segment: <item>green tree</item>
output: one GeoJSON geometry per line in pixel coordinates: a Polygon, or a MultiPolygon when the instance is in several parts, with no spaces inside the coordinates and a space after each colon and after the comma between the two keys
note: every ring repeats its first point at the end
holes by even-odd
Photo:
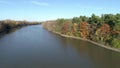
{"type": "Polygon", "coordinates": [[[92,24],[96,24],[100,22],[100,17],[95,15],[96,14],[92,14],[91,17],[88,18],[88,23],[92,24]]]}
{"type": "Polygon", "coordinates": [[[56,25],[57,29],[55,30],[60,31],[61,31],[62,27],[66,20],[67,19],[60,18],[62,19],[58,19],[56,20],[57,24],[56,25]]]}
{"type": "Polygon", "coordinates": [[[78,17],[74,17],[72,20],[72,23],[80,23],[81,21],[82,20],[78,17]]]}
{"type": "Polygon", "coordinates": [[[114,30],[120,30],[120,14],[116,14],[115,17],[115,23],[114,30]]]}
{"type": "Polygon", "coordinates": [[[81,16],[79,17],[81,22],[87,22],[88,18],[89,17],[83,16],[81,16]]]}
{"type": "Polygon", "coordinates": [[[104,14],[103,17],[104,22],[106,23],[113,29],[115,25],[115,16],[112,14],[104,14]]]}

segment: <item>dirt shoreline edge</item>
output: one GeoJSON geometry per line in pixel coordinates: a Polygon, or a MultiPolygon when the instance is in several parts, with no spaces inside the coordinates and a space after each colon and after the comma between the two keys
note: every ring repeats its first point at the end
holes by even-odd
{"type": "Polygon", "coordinates": [[[59,32],[51,31],[52,33],[57,34],[63,37],[67,38],[71,38],[81,40],[86,41],[99,46],[113,51],[120,52],[120,49],[115,48],[108,46],[106,46],[102,44],[100,44],[96,42],[92,41],[88,39],[80,38],[81,37],[70,36],[58,33],[59,32]]]}

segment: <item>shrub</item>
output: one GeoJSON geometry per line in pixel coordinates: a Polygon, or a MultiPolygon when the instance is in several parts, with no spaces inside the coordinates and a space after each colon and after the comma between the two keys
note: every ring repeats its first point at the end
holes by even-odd
{"type": "Polygon", "coordinates": [[[120,39],[118,39],[114,38],[111,43],[112,46],[118,48],[120,48],[120,39]]]}

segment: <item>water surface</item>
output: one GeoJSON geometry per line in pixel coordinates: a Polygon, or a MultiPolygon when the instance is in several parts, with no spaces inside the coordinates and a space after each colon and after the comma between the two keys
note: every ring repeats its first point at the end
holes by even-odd
{"type": "Polygon", "coordinates": [[[0,38],[0,68],[120,68],[120,53],[109,50],[106,49],[90,43],[84,41],[72,39],[66,38],[61,37],[45,30],[39,25],[35,25],[33,26],[28,26],[20,29],[14,32],[12,32],[8,34],[6,34],[1,37],[0,38]]]}

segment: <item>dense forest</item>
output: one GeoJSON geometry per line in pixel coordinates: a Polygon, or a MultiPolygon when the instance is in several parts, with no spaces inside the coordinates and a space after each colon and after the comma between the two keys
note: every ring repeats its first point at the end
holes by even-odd
{"type": "Polygon", "coordinates": [[[63,34],[71,36],[79,37],[91,40],[101,44],[103,44],[107,46],[115,47],[116,48],[120,48],[120,14],[103,14],[100,16],[98,16],[94,14],[92,14],[91,17],[83,16],[78,17],[74,17],[71,19],[63,19],[65,18],[58,19],[55,21],[48,21],[43,23],[43,27],[51,31],[55,31],[60,33],[63,34]]]}
{"type": "Polygon", "coordinates": [[[3,32],[8,31],[6,30],[10,30],[14,28],[25,26],[29,25],[33,25],[40,24],[40,22],[32,22],[24,21],[20,21],[8,20],[1,20],[0,23],[0,33],[3,32]]]}

